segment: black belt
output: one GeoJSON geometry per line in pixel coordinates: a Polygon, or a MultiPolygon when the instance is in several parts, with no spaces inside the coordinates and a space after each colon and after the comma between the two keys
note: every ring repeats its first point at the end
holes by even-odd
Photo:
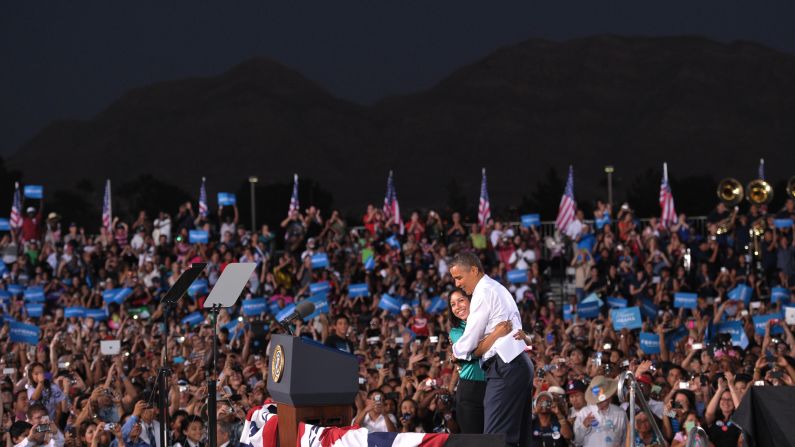
{"type": "Polygon", "coordinates": [[[487,360],[483,362],[481,366],[484,371],[488,371],[488,370],[493,363],[496,362],[497,355],[494,355],[494,356],[487,360]]]}

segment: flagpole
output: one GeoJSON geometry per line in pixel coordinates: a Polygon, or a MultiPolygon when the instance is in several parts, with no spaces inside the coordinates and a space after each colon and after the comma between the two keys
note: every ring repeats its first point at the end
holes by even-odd
{"type": "Polygon", "coordinates": [[[664,180],[667,181],[668,179],[667,162],[664,162],[664,180]]]}
{"type": "Polygon", "coordinates": [[[110,224],[110,228],[108,228],[109,231],[112,227],[113,223],[112,212],[112,201],[111,184],[111,180],[107,179],[108,202],[109,220],[110,224]]]}

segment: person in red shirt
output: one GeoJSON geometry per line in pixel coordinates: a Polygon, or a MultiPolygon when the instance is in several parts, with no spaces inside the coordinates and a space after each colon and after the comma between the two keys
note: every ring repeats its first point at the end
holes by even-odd
{"type": "Polygon", "coordinates": [[[33,240],[41,240],[42,207],[40,206],[37,214],[35,207],[28,207],[25,216],[23,217],[21,233],[21,239],[23,243],[33,240]]]}
{"type": "Polygon", "coordinates": [[[413,332],[418,336],[423,337],[427,337],[430,335],[429,320],[425,314],[422,306],[415,306],[415,314],[408,320],[408,325],[413,332]]]}

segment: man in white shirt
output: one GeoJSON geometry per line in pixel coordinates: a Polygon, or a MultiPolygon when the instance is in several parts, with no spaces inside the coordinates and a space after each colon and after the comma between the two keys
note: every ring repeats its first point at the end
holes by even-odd
{"type": "MultiPolygon", "coordinates": [[[[482,356],[481,364],[486,373],[487,382],[484,403],[484,434],[504,434],[508,446],[526,445],[530,439],[528,428],[532,419],[531,405],[533,366],[524,352],[524,342],[508,336],[496,343],[482,356]]],[[[522,327],[518,308],[510,292],[503,286],[486,275],[478,257],[474,253],[458,253],[450,263],[450,272],[457,286],[471,296],[470,311],[464,333],[452,348],[455,358],[470,360],[480,340],[493,331],[499,323],[509,320],[516,331],[522,327]]]]}
{"type": "Polygon", "coordinates": [[[626,431],[627,417],[625,412],[618,406],[610,403],[617,390],[617,382],[613,379],[609,379],[604,376],[597,376],[591,382],[585,394],[585,399],[588,404],[577,413],[574,425],[575,439],[575,445],[585,447],[615,447],[624,446],[626,431]]]}
{"type": "Polygon", "coordinates": [[[581,210],[577,210],[574,219],[568,224],[565,230],[565,234],[572,240],[577,240],[581,234],[584,226],[583,222],[584,218],[583,212],[581,210]]]}

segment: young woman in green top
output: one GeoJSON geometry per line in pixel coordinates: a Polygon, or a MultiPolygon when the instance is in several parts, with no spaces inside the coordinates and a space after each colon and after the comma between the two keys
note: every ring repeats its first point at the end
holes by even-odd
{"type": "MultiPolygon", "coordinates": [[[[469,361],[454,359],[451,354],[447,356],[457,363],[458,383],[455,396],[456,420],[462,433],[483,433],[484,421],[484,400],[486,388],[485,373],[480,366],[479,357],[489,350],[493,344],[498,338],[509,334],[513,328],[509,320],[498,324],[494,331],[482,340],[475,351],[473,359],[469,361]]],[[[463,335],[466,324],[466,320],[469,315],[470,299],[461,289],[456,288],[450,295],[448,307],[450,326],[449,338],[452,345],[463,335]]]]}

